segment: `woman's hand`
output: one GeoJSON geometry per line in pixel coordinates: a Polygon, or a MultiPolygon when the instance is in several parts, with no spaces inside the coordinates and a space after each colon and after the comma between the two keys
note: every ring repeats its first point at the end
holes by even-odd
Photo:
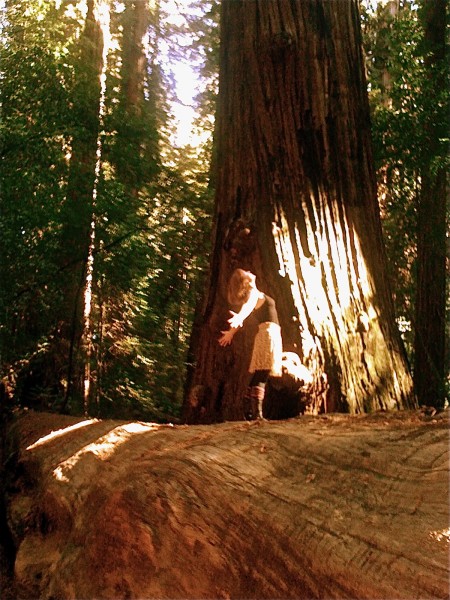
{"type": "Polygon", "coordinates": [[[239,328],[243,326],[243,319],[241,315],[232,311],[229,312],[233,315],[232,316],[229,320],[228,318],[228,324],[229,322],[231,328],[235,328],[235,329],[239,328]]]}
{"type": "Polygon", "coordinates": [[[234,336],[235,330],[230,329],[230,330],[225,331],[221,331],[222,335],[218,340],[219,344],[223,347],[224,347],[231,344],[234,336]]]}

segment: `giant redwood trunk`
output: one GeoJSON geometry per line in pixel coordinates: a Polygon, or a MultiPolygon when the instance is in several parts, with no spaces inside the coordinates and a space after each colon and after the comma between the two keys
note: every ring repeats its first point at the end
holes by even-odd
{"type": "Polygon", "coordinates": [[[250,322],[235,337],[231,348],[221,348],[217,342],[220,330],[225,328],[228,308],[225,300],[227,280],[237,266],[256,273],[258,287],[276,299],[285,350],[296,352],[314,375],[311,410],[357,412],[405,407],[412,403],[411,380],[395,322],[387,279],[370,144],[370,125],[362,58],[358,6],[357,0],[226,0],[222,3],[220,81],[216,136],[217,146],[215,228],[209,285],[194,342],[195,363],[184,407],[188,421],[242,418],[242,396],[247,383],[247,371],[255,326],[250,322]]]}

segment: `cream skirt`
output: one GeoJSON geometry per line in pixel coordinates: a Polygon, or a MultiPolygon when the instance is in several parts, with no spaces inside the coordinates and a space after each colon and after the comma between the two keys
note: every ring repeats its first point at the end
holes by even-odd
{"type": "Polygon", "coordinates": [[[252,373],[258,370],[269,370],[271,375],[280,377],[282,373],[281,365],[282,363],[282,345],[281,330],[278,324],[271,322],[264,322],[259,325],[258,331],[255,337],[253,350],[249,370],[252,373]]]}

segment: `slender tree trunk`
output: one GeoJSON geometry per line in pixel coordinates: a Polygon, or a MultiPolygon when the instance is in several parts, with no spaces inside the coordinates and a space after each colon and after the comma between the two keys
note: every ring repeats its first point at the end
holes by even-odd
{"type": "MultiPolygon", "coordinates": [[[[93,199],[92,205],[93,211],[91,220],[90,239],[86,270],[86,280],[84,294],[84,320],[82,338],[83,353],[85,361],[84,368],[83,395],[83,403],[85,416],[89,414],[92,391],[92,375],[91,371],[93,358],[93,335],[91,318],[93,302],[93,290],[96,226],[96,209],[98,190],[102,167],[102,155],[103,149],[101,132],[99,131],[96,154],[95,177],[92,195],[93,199]]],[[[110,46],[109,7],[104,3],[102,12],[101,25],[103,41],[102,67],[100,80],[101,84],[99,110],[99,119],[100,131],[104,128],[106,86],[108,56],[110,46]]]]}
{"type": "Polygon", "coordinates": [[[217,158],[214,244],[208,292],[204,304],[194,374],[184,405],[187,420],[242,419],[242,396],[248,381],[247,371],[255,327],[251,322],[236,336],[230,349],[218,347],[217,339],[227,320],[226,288],[229,277],[236,266],[254,271],[259,288],[276,298],[285,350],[295,351],[313,372],[314,380],[311,409],[316,412],[336,410],[354,412],[406,407],[412,402],[411,380],[394,316],[386,268],[371,151],[369,113],[362,59],[358,5],[356,1],[226,0],[222,3],[220,85],[217,119],[217,158]]]}
{"type": "MultiPolygon", "coordinates": [[[[440,138],[445,138],[448,133],[436,117],[437,111],[431,111],[427,125],[428,146],[424,149],[424,166],[421,174],[422,184],[419,200],[418,212],[417,261],[418,269],[415,320],[415,353],[414,380],[420,404],[442,407],[445,401],[446,337],[445,325],[446,307],[446,205],[447,183],[445,165],[434,165],[430,162],[439,155],[440,138]]],[[[426,58],[425,63],[429,70],[430,83],[435,92],[433,95],[436,99],[447,84],[446,65],[446,0],[424,0],[422,4],[422,18],[425,29],[426,58]]]]}
{"type": "MultiPolygon", "coordinates": [[[[391,26],[394,20],[396,19],[400,9],[400,5],[399,0],[384,0],[383,4],[385,7],[384,17],[383,21],[380,25],[380,30],[383,34],[382,46],[386,47],[386,37],[390,35],[391,26]]],[[[392,105],[391,90],[392,92],[392,77],[388,67],[389,61],[389,54],[385,55],[385,51],[382,50],[383,60],[381,75],[381,80],[382,102],[384,106],[389,107],[392,105]]]]}
{"type": "Polygon", "coordinates": [[[125,184],[127,193],[136,198],[139,188],[142,184],[142,177],[139,157],[142,157],[144,143],[141,128],[144,105],[144,83],[146,79],[146,73],[147,61],[144,49],[144,39],[149,23],[149,8],[147,0],[133,0],[126,3],[123,18],[122,55],[120,113],[122,120],[118,124],[117,143],[128,149],[127,153],[121,154],[126,158],[119,161],[117,166],[121,181],[125,184]]]}
{"type": "Polygon", "coordinates": [[[98,141],[100,118],[101,77],[103,62],[103,33],[98,13],[98,1],[88,0],[85,26],[80,42],[80,65],[74,101],[74,108],[82,125],[75,130],[72,148],[72,152],[66,204],[64,210],[65,227],[63,233],[63,247],[62,262],[73,266],[67,276],[65,311],[63,317],[67,324],[63,324],[62,334],[68,341],[67,387],[63,410],[73,398],[77,404],[82,401],[85,370],[85,359],[82,341],[85,324],[84,312],[87,271],[91,244],[98,141]],[[72,320],[67,323],[68,314],[72,320]]]}
{"type": "Polygon", "coordinates": [[[145,79],[145,74],[146,58],[143,49],[143,38],[146,33],[149,20],[149,8],[146,0],[133,0],[126,3],[125,10],[126,17],[124,21],[123,54],[122,74],[124,93],[125,105],[128,110],[138,112],[142,110],[143,92],[143,83],[145,79]]]}

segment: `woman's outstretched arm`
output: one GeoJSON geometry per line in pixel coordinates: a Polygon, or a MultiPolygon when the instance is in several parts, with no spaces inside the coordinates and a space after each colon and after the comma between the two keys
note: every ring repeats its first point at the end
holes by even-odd
{"type": "Polygon", "coordinates": [[[238,313],[231,311],[232,317],[227,321],[230,325],[230,329],[226,331],[221,331],[221,336],[218,341],[221,346],[225,346],[230,345],[235,334],[240,327],[242,327],[244,321],[252,312],[255,308],[259,300],[263,295],[256,288],[251,290],[249,298],[242,306],[238,313]]]}
{"type": "Polygon", "coordinates": [[[255,288],[251,290],[250,295],[248,299],[242,306],[238,313],[231,311],[232,317],[228,321],[231,328],[236,328],[242,327],[244,321],[252,312],[255,308],[259,300],[262,296],[261,292],[255,288]]]}

